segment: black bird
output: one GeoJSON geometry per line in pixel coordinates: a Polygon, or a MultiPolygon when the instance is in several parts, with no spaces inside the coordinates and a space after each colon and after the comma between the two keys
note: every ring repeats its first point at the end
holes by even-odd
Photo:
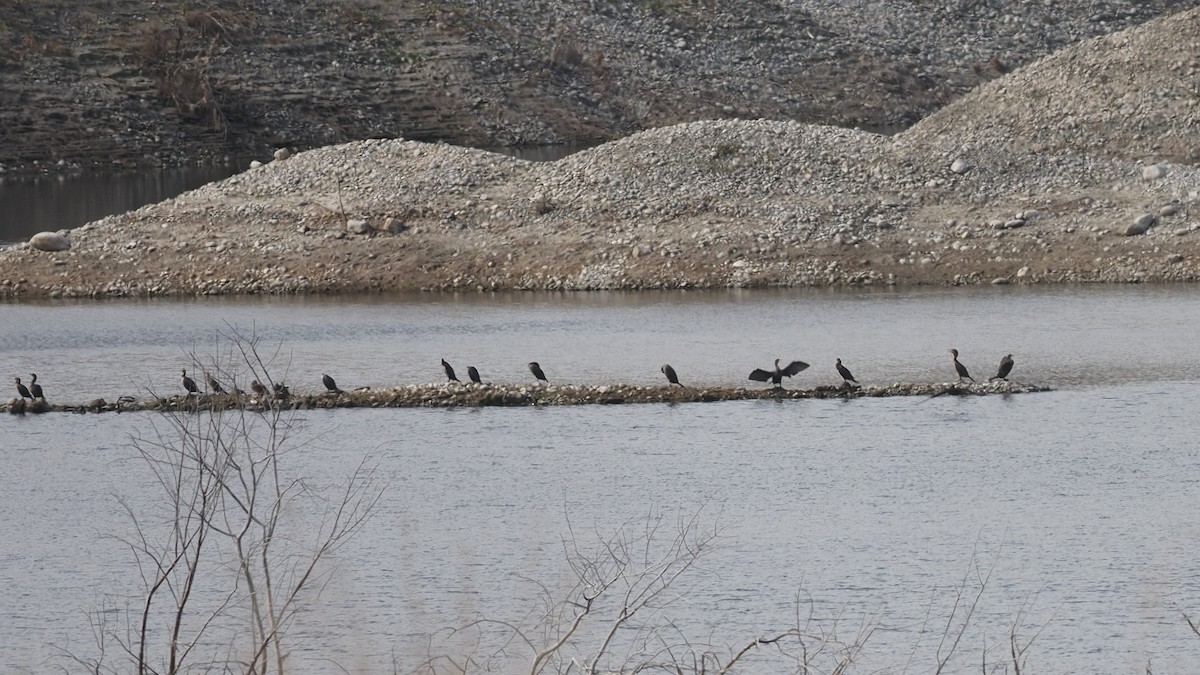
{"type": "Polygon", "coordinates": [[[668,363],[661,366],[660,370],[666,377],[669,383],[683,387],[683,385],[679,382],[676,371],[668,363]]]}
{"type": "Polygon", "coordinates": [[[548,381],[545,375],[540,366],[537,362],[530,362],[528,365],[530,371],[537,380],[548,381]]]}
{"type": "Polygon", "coordinates": [[[267,392],[265,388],[258,380],[255,379],[251,381],[250,386],[251,392],[255,395],[260,397],[265,396],[267,392]]]}
{"type": "Polygon", "coordinates": [[[26,398],[32,399],[34,398],[27,387],[22,383],[20,377],[15,378],[15,383],[19,396],[22,400],[26,398]]]}
{"type": "Polygon", "coordinates": [[[290,389],[281,382],[273,384],[273,389],[274,397],[280,400],[288,400],[290,397],[290,389]]]}
{"type": "Polygon", "coordinates": [[[953,355],[953,364],[959,377],[959,382],[962,382],[964,378],[969,380],[972,382],[976,381],[970,376],[966,367],[958,361],[958,355],[959,353],[957,349],[952,348],[948,351],[953,355]]]}
{"type": "Polygon", "coordinates": [[[482,384],[479,372],[476,367],[472,366],[468,366],[467,372],[469,378],[472,383],[482,384]]]}
{"type": "Polygon", "coordinates": [[[999,379],[1007,381],[1007,377],[1011,371],[1014,365],[1012,354],[1008,354],[1001,359],[997,375],[988,379],[993,380],[999,379]]]}
{"type": "Polygon", "coordinates": [[[205,375],[206,381],[211,392],[217,394],[222,394],[226,393],[222,386],[212,375],[209,371],[205,370],[205,375]]]}
{"type": "Polygon", "coordinates": [[[44,394],[41,385],[37,383],[37,375],[31,373],[31,381],[29,387],[29,389],[33,398],[45,400],[44,394]]]}
{"type": "Polygon", "coordinates": [[[771,381],[776,388],[781,388],[782,377],[791,377],[801,372],[809,367],[809,364],[801,361],[794,361],[790,363],[785,367],[781,369],[779,365],[780,359],[775,359],[773,370],[769,371],[761,369],[756,369],[750,373],[749,379],[762,382],[771,381]]]}
{"type": "Polygon", "coordinates": [[[16,376],[15,381],[16,387],[19,394],[21,400],[27,398],[32,399],[34,398],[31,394],[28,388],[22,383],[20,378],[16,376]]]}
{"type": "Polygon", "coordinates": [[[441,364],[449,381],[453,381],[457,382],[459,381],[452,367],[445,359],[441,359],[441,364]]]}
{"type": "Polygon", "coordinates": [[[322,382],[329,392],[340,394],[346,393],[344,391],[337,387],[335,380],[327,374],[322,374],[322,382]]]}
{"type": "Polygon", "coordinates": [[[843,365],[841,359],[837,357],[836,362],[836,368],[842,378],[847,386],[852,384],[858,386],[859,384],[847,367],[843,365]]]}
{"type": "Polygon", "coordinates": [[[186,375],[186,369],[181,369],[181,381],[182,385],[189,394],[198,394],[199,391],[193,379],[186,375]]]}

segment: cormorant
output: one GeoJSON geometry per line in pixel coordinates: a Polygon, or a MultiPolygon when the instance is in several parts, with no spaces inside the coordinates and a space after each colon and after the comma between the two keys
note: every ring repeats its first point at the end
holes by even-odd
{"type": "Polygon", "coordinates": [[[31,381],[29,387],[29,389],[33,398],[38,399],[45,400],[44,394],[41,385],[37,383],[37,375],[32,373],[31,374],[31,381]]]}
{"type": "Polygon", "coordinates": [[[187,376],[186,369],[181,369],[181,381],[182,385],[189,394],[198,394],[199,391],[193,379],[187,376]]]}
{"type": "Polygon", "coordinates": [[[344,391],[337,387],[335,380],[327,374],[322,374],[322,382],[329,392],[340,394],[346,393],[344,391]]]}
{"type": "Polygon", "coordinates": [[[473,383],[482,384],[479,372],[476,367],[472,366],[468,366],[467,372],[470,380],[473,383]]]}
{"type": "Polygon", "coordinates": [[[251,381],[250,386],[251,392],[255,395],[260,397],[265,396],[267,392],[265,388],[258,380],[255,379],[251,381]]]}
{"type": "Polygon", "coordinates": [[[852,384],[858,386],[859,384],[847,367],[843,365],[841,358],[836,358],[836,368],[839,374],[843,379],[846,385],[850,385],[852,384]]]}
{"type": "Polygon", "coordinates": [[[801,372],[809,367],[809,364],[801,361],[794,361],[790,363],[785,367],[781,369],[779,365],[781,359],[775,359],[773,370],[769,371],[761,369],[756,369],[750,373],[749,379],[762,382],[771,381],[774,387],[781,388],[782,377],[791,377],[801,372]]]}
{"type": "Polygon", "coordinates": [[[669,383],[683,387],[683,385],[679,382],[676,371],[668,363],[661,366],[660,370],[666,377],[669,383]]]}
{"type": "Polygon", "coordinates": [[[530,371],[537,380],[548,381],[545,375],[540,366],[537,362],[530,362],[528,365],[530,371]]]}
{"type": "Polygon", "coordinates": [[[220,384],[212,375],[208,370],[204,370],[206,381],[211,392],[215,394],[222,394],[226,393],[222,386],[220,384]]]}
{"type": "Polygon", "coordinates": [[[441,359],[441,364],[449,381],[459,382],[458,378],[457,378],[453,368],[445,359],[441,359]]]}
{"type": "Polygon", "coordinates": [[[966,367],[958,361],[958,355],[959,353],[957,349],[952,348],[948,351],[953,355],[953,364],[959,377],[959,382],[962,382],[964,378],[969,380],[974,383],[976,381],[970,376],[966,367]]]}
{"type": "Polygon", "coordinates": [[[28,388],[22,383],[20,378],[16,376],[15,381],[17,390],[22,401],[24,398],[34,399],[30,392],[28,388]]]}
{"type": "Polygon", "coordinates": [[[998,379],[1007,381],[1007,377],[1014,365],[1012,354],[1008,354],[1001,359],[997,375],[989,379],[992,380],[996,380],[998,379]]]}

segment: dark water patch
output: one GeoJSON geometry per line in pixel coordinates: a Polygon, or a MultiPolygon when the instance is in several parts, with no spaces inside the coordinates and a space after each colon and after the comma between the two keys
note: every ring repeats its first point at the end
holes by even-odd
{"type": "Polygon", "coordinates": [[[115,214],[121,213],[173,197],[211,182],[223,179],[241,171],[249,164],[245,162],[210,164],[182,167],[164,168],[138,172],[102,174],[66,174],[15,178],[0,180],[0,245],[26,240],[38,232],[73,228],[115,214]]]}

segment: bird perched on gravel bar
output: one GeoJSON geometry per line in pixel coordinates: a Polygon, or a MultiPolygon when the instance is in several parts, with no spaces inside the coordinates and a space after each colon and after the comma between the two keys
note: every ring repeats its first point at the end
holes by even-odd
{"type": "Polygon", "coordinates": [[[841,358],[836,358],[836,368],[839,374],[843,378],[845,386],[849,387],[850,385],[859,386],[859,384],[854,377],[849,369],[843,365],[841,358]]]}
{"type": "Polygon", "coordinates": [[[537,380],[544,381],[548,381],[545,375],[540,366],[538,362],[530,362],[528,365],[530,371],[537,380]]]}
{"type": "Polygon", "coordinates": [[[1007,377],[1011,371],[1014,365],[1012,354],[1008,354],[1001,359],[998,369],[997,375],[988,379],[993,380],[1003,380],[1007,381],[1007,377]]]}
{"type": "Polygon", "coordinates": [[[975,380],[970,376],[966,367],[958,361],[958,357],[959,353],[957,349],[952,348],[948,351],[953,355],[953,364],[960,381],[961,382],[965,379],[975,382],[975,380]]]}
{"type": "Polygon", "coordinates": [[[683,386],[679,381],[676,371],[668,364],[663,364],[660,369],[667,379],[670,384],[675,385],[683,386]]]}
{"type": "Polygon", "coordinates": [[[750,373],[749,378],[751,380],[765,382],[770,380],[775,388],[782,388],[782,378],[796,375],[809,367],[809,364],[801,361],[794,361],[780,369],[780,359],[775,359],[774,368],[769,371],[761,369],[756,369],[750,373]]]}

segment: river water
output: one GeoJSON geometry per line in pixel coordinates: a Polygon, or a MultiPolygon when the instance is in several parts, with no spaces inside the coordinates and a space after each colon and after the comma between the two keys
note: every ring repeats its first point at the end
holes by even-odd
{"type": "MultiPolygon", "coordinates": [[[[573,577],[565,561],[576,546],[596,560],[596,541],[623,527],[631,538],[658,521],[657,547],[670,544],[680,517],[720,530],[694,566],[634,628],[619,631],[607,665],[636,662],[642,637],[729,650],[798,625],[847,645],[867,634],[850,672],[932,673],[961,627],[962,637],[944,672],[971,672],[1011,662],[1010,639],[1024,648],[1023,672],[1192,673],[1200,664],[1200,642],[1183,617],[1200,618],[1200,565],[1196,561],[1199,504],[1200,298],[1190,286],[953,289],[855,292],[798,291],[477,295],[28,304],[0,308],[0,359],[14,376],[37,372],[51,401],[179,392],[178,369],[200,363],[244,382],[230,335],[253,336],[274,374],[298,391],[317,390],[321,372],[333,373],[344,388],[437,381],[441,359],[479,367],[487,381],[527,381],[526,361],[539,360],[553,383],[661,382],[658,365],[670,361],[686,384],[734,385],[778,357],[813,363],[791,386],[836,384],[833,360],[840,356],[863,384],[951,380],[950,346],[978,379],[991,375],[1001,355],[1014,354],[1013,379],[1056,387],[1054,392],[1006,397],[732,402],[704,404],[525,408],[310,411],[293,420],[298,443],[282,459],[286,473],[320,485],[337,485],[366,457],[383,492],[370,521],[332,557],[325,587],[287,629],[290,665],[298,672],[413,672],[431,655],[475,658],[477,671],[508,634],[500,623],[451,634],[481,617],[520,626],[535,640],[544,592],[563,599],[573,577]]],[[[142,584],[124,537],[131,528],[118,496],[137,514],[159,513],[161,498],[132,439],[153,439],[165,420],[151,413],[0,418],[0,672],[81,671],[66,654],[94,659],[93,622],[121,622],[135,613],[142,584]]],[[[528,672],[532,650],[518,640],[486,663],[496,672],[528,672]]],[[[743,672],[795,672],[796,663],[765,647],[743,672]]],[[[569,653],[587,659],[604,630],[586,621],[569,653]]],[[[293,533],[304,533],[315,516],[297,505],[293,533]]],[[[809,659],[829,671],[833,647],[809,659]]],[[[208,644],[197,660],[223,657],[208,644]]],[[[107,660],[121,663],[111,642],[107,660]]]]}

